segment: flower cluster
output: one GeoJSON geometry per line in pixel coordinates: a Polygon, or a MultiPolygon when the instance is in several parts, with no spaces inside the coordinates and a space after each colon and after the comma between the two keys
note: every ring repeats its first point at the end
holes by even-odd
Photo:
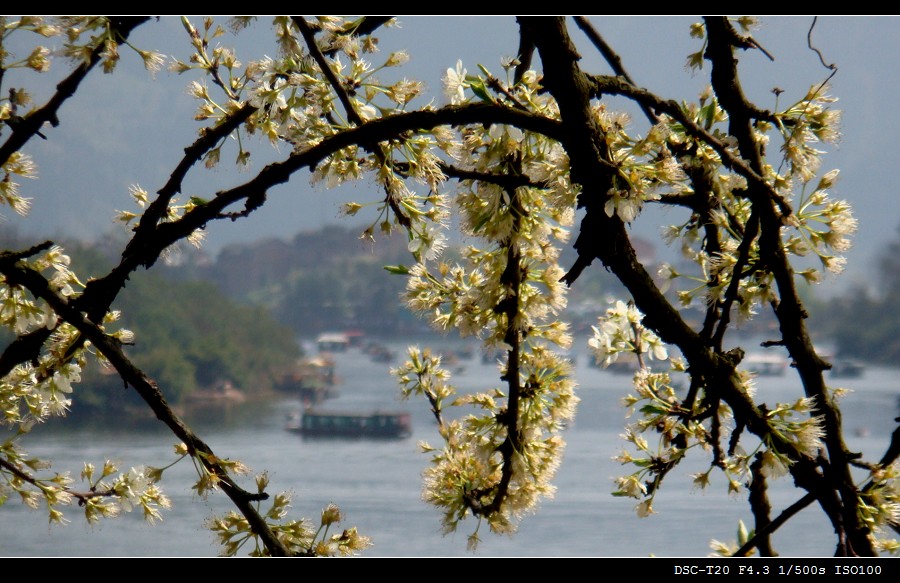
{"type": "MultiPolygon", "coordinates": [[[[746,177],[733,170],[711,144],[692,135],[683,125],[663,116],[669,148],[679,152],[679,161],[692,177],[691,184],[683,187],[682,192],[691,197],[701,196],[705,200],[684,224],[669,226],[663,236],[670,242],[680,241],[683,255],[698,267],[694,275],[685,267],[675,269],[666,264],[660,274],[668,287],[680,279],[692,284],[675,292],[685,307],[700,297],[704,306],[717,306],[734,279],[738,279],[734,305],[739,317],[750,318],[759,306],[778,299],[772,274],[761,257],[758,239],[744,240],[744,234],[752,215],[746,177]]],[[[838,171],[833,170],[823,175],[813,189],[809,188],[820,167],[821,151],[813,144],[824,143],[833,144],[838,138],[839,113],[829,107],[836,100],[826,94],[826,87],[820,86],[810,90],[804,98],[782,111],[774,113],[771,120],[758,120],[753,129],[756,142],[764,149],[775,136],[782,139],[783,163],[777,168],[765,163],[764,176],[775,195],[788,203],[797,197],[795,212],[783,219],[788,228],[782,230],[783,247],[790,254],[800,257],[815,253],[825,271],[836,273],[842,271],[845,261],[841,255],[850,248],[850,236],[856,231],[857,223],[846,201],[832,199],[827,192],[836,182],[838,171]]],[[[708,88],[701,94],[699,104],[684,105],[684,112],[690,120],[719,138],[733,156],[736,152],[733,140],[723,129],[728,117],[708,88]]],[[[819,283],[822,273],[814,266],[807,266],[796,273],[809,283],[819,283]]]]}
{"type": "MultiPolygon", "coordinates": [[[[15,177],[36,178],[36,167],[29,155],[19,152],[14,152],[0,167],[3,177],[0,181],[0,203],[7,205],[20,215],[27,215],[31,206],[31,200],[20,195],[19,188],[19,183],[15,181],[15,177]]],[[[9,119],[9,110],[0,105],[0,122],[9,119]]]]}
{"type": "MultiPolygon", "coordinates": [[[[332,526],[340,523],[344,517],[337,505],[330,504],[322,510],[318,528],[306,520],[285,520],[290,509],[291,497],[284,492],[274,496],[270,507],[263,515],[273,533],[288,552],[294,555],[328,557],[354,555],[372,545],[370,539],[359,534],[356,528],[345,529],[338,533],[328,535],[332,526]]],[[[261,542],[257,533],[253,530],[246,517],[234,511],[230,511],[224,516],[211,518],[206,525],[217,537],[222,547],[221,555],[226,556],[234,556],[245,546],[254,544],[248,555],[256,557],[269,556],[269,551],[261,542]]],[[[265,474],[261,474],[256,477],[256,484],[259,492],[263,493],[269,484],[269,477],[265,474]]]]}
{"type": "Polygon", "coordinates": [[[642,324],[643,316],[631,301],[627,304],[620,300],[607,310],[605,316],[599,318],[599,327],[592,325],[593,335],[588,344],[597,362],[607,366],[617,361],[620,355],[637,359],[641,369],[645,366],[643,359],[645,355],[649,358],[662,361],[668,359],[668,352],[666,346],[654,332],[642,324]]]}
{"type": "MultiPolygon", "coordinates": [[[[289,160],[266,169],[296,171],[310,153],[312,183],[333,187],[370,177],[379,189],[374,201],[345,203],[348,216],[373,205],[376,215],[362,237],[401,230],[414,264],[388,268],[407,277],[404,301],[437,330],[480,338],[486,351],[501,351],[497,385],[472,392],[459,391],[436,353],[411,346],[408,361],[394,370],[404,397],[426,398],[438,423],[439,445],[422,444],[432,461],[424,473],[423,499],[440,508],[447,533],[471,516],[497,533],[513,533],[522,517],[555,492],[552,480],[563,456],[562,428],[572,419],[578,401],[567,351],[573,339],[561,317],[567,301],[559,247],[567,241],[582,186],[572,183],[565,146],[525,123],[518,128],[503,122],[514,116],[555,128],[566,122],[538,72],[520,71],[518,59],[501,60],[506,79],[459,61],[442,76],[446,109],[423,103],[420,117],[405,115],[424,91],[424,84],[398,72],[410,55],[398,50],[377,61],[378,39],[358,33],[359,21],[337,17],[277,17],[273,21],[278,54],[243,64],[235,51],[216,42],[227,30],[208,17],[198,27],[185,16],[181,21],[191,44],[188,58],[172,60],[171,71],[198,74],[189,84],[206,168],[215,168],[234,146],[236,166],[247,170],[251,160],[250,135],[267,147],[290,149],[289,160]],[[456,125],[407,127],[391,136],[370,133],[434,114],[456,125]],[[445,256],[452,211],[467,243],[455,260],[445,256]],[[490,112],[479,123],[461,122],[456,113],[490,112]],[[458,180],[455,194],[445,186],[448,179],[458,180]]],[[[633,390],[622,402],[636,418],[621,436],[628,445],[616,459],[636,469],[616,479],[614,495],[637,499],[636,514],[649,517],[661,482],[693,447],[713,452],[709,469],[693,475],[696,487],[707,488],[713,468],[721,469],[735,495],[757,478],[775,479],[797,469],[797,462],[824,459],[828,404],[808,398],[769,407],[753,403],[753,376],[736,367],[735,352],[722,353],[723,335],[733,313],[749,319],[759,307],[794,297],[791,274],[817,283],[820,270],[839,273],[857,224],[847,203],[832,196],[837,170],[820,175],[823,144],[836,143],[840,116],[822,84],[791,105],[768,110],[725,107],[709,87],[694,104],[654,101],[621,77],[617,87],[647,108],[650,124],[644,137],[633,135],[628,114],[610,111],[595,92],[588,106],[598,131],[593,144],[608,172],[588,211],[619,226],[637,221],[647,205],[661,203],[687,208],[688,219],[665,230],[665,239],[679,242],[688,265],[663,265],[658,273],[663,293],[671,287],[683,307],[699,301],[706,312],[696,358],[686,393],[680,379],[687,367],[646,324],[635,304],[618,301],[600,319],[588,344],[596,360],[607,366],[627,357],[637,361],[633,390]],[[781,252],[820,261],[798,272],[789,267],[781,252]],[[741,436],[747,428],[761,439],[747,454],[741,436]],[[728,113],[749,118],[740,132],[728,113]],[[743,413],[755,419],[732,419],[745,397],[743,413]],[[779,151],[777,164],[767,162],[766,151],[779,151]],[[670,367],[653,371],[650,359],[670,367]]],[[[122,474],[109,462],[99,472],[88,463],[81,474],[90,491],[78,494],[65,473],[41,478],[48,465],[22,452],[17,438],[50,417],[65,415],[88,357],[106,361],[73,325],[60,318],[84,290],[60,247],[38,248],[25,258],[6,254],[2,260],[39,277],[46,286],[26,288],[12,275],[0,281],[0,324],[20,338],[43,338],[40,352],[5,371],[0,381],[0,413],[17,434],[0,444],[0,503],[13,491],[29,506],[47,505],[51,522],[64,522],[61,507],[78,500],[89,522],[139,509],[153,523],[170,503],[157,484],[166,468],[135,468],[122,474]]],[[[209,522],[229,556],[250,545],[252,556],[272,553],[271,533],[289,554],[326,556],[355,554],[371,544],[353,528],[332,532],[344,518],[336,505],[323,509],[319,523],[287,519],[291,496],[279,493],[268,508],[232,512],[209,522]]],[[[134,47],[118,32],[112,17],[69,16],[56,19],[0,17],[0,34],[66,35],[61,53],[79,66],[96,61],[105,73],[115,70],[123,48],[132,48],[152,74],[164,64],[162,55],[134,47]]],[[[898,523],[896,466],[873,466],[859,492],[858,521],[876,534],[898,523]]],[[[178,460],[190,457],[197,473],[196,492],[205,497],[247,470],[240,462],[218,457],[196,444],[176,446],[178,460]]],[[[17,181],[37,176],[32,158],[16,151],[0,165],[0,203],[24,215],[30,206],[17,181]]],[[[0,44],[0,72],[14,67],[42,73],[50,69],[54,52],[38,43],[16,61],[0,44]]],[[[710,46],[706,24],[690,28],[704,43],[687,61],[698,70],[718,49],[761,47],[733,31],[721,47],[710,46]]],[[[16,130],[33,98],[22,88],[0,97],[0,123],[16,130]]],[[[177,223],[209,200],[164,198],[155,221],[177,223]]],[[[152,204],[148,192],[135,184],[129,191],[140,210],[119,212],[122,224],[139,223],[152,204]]],[[[642,302],[657,291],[642,273],[637,283],[616,272],[642,302]]],[[[206,218],[243,217],[261,203],[247,196],[245,210],[206,218]]],[[[256,476],[257,500],[264,500],[269,477],[256,476]]],[[[133,339],[129,330],[104,332],[123,343],[133,339]]],[[[236,33],[254,18],[234,17],[229,26],[236,33]]],[[[877,549],[897,551],[897,542],[878,538],[877,549]]],[[[716,552],[733,554],[736,545],[714,542],[716,552]]],[[[746,32],[756,25],[746,16],[733,21],[746,32]]],[[[105,314],[100,329],[112,328],[118,313],[105,314]]],[[[754,536],[740,523],[738,546],[754,536]]],[[[199,229],[187,238],[197,246],[204,233],[199,229]]],[[[477,526],[469,545],[479,542],[477,526]]]]}
{"type": "Polygon", "coordinates": [[[900,553],[900,540],[894,537],[896,533],[896,526],[900,520],[900,472],[900,463],[896,461],[887,466],[877,466],[873,468],[866,484],[861,490],[862,496],[862,504],[859,511],[860,516],[864,524],[872,530],[876,545],[877,551],[895,554],[900,553]]]}
{"type": "Polygon", "coordinates": [[[624,450],[612,459],[624,464],[629,464],[638,468],[633,473],[615,478],[613,495],[634,498],[641,501],[634,509],[641,518],[654,513],[653,504],[655,493],[668,472],[683,459],[689,449],[698,446],[707,450],[710,445],[710,431],[704,424],[696,420],[699,406],[692,410],[687,410],[677,394],[679,384],[673,381],[674,375],[684,371],[681,361],[673,360],[671,372],[655,373],[646,368],[641,368],[635,373],[633,385],[636,393],[627,395],[622,402],[632,416],[638,410],[641,418],[627,427],[622,439],[632,447],[633,451],[624,450]]]}
{"type": "MultiPolygon", "coordinates": [[[[90,345],[85,344],[72,326],[62,323],[46,301],[34,297],[20,285],[12,284],[0,277],[0,325],[21,336],[44,328],[51,334],[47,349],[36,361],[20,364],[0,380],[0,405],[3,411],[3,424],[18,425],[20,431],[26,431],[49,416],[64,416],[71,403],[72,384],[77,383],[90,345]]],[[[84,286],[69,268],[70,259],[59,246],[52,246],[36,256],[19,261],[22,267],[44,275],[48,282],[51,292],[64,299],[74,299],[84,286]]]]}
{"type": "MultiPolygon", "coordinates": [[[[425,395],[440,422],[441,447],[422,446],[433,458],[425,474],[423,498],[442,509],[444,529],[452,532],[465,517],[474,515],[494,532],[512,533],[522,516],[534,510],[541,498],[553,496],[552,478],[560,462],[564,442],[557,433],[573,415],[577,401],[569,363],[553,347],[568,349],[572,338],[558,317],[565,304],[565,289],[558,261],[558,243],[567,240],[577,190],[568,180],[568,160],[559,145],[543,136],[504,125],[462,127],[455,139],[443,128],[433,134],[435,142],[454,162],[448,173],[460,172],[481,177],[461,179],[455,201],[464,234],[478,242],[466,247],[455,264],[445,263],[437,253],[423,253],[417,244],[409,246],[417,263],[404,271],[409,277],[405,297],[410,308],[428,320],[437,329],[480,338],[486,349],[506,351],[498,373],[506,386],[460,395],[449,381],[449,374],[432,353],[411,347],[409,361],[395,370],[405,395],[425,395]],[[442,414],[449,406],[473,411],[446,422],[442,414]]],[[[526,73],[518,84],[503,84],[481,66],[482,76],[470,76],[460,63],[445,74],[445,93],[454,105],[476,98],[487,101],[514,103],[551,117],[557,115],[554,102],[539,93],[537,75],[526,73]]],[[[423,231],[416,215],[412,213],[411,240],[415,242],[423,231]]],[[[478,543],[478,528],[469,538],[470,547],[478,543]]]]}
{"type": "MultiPolygon", "coordinates": [[[[413,347],[409,352],[410,360],[393,371],[404,387],[404,396],[416,394],[426,396],[440,421],[439,433],[444,442],[440,449],[423,442],[421,448],[432,455],[431,465],[424,473],[423,499],[442,509],[445,532],[454,532],[460,522],[472,513],[487,521],[492,532],[509,533],[515,531],[519,518],[533,511],[542,497],[552,497],[555,489],[550,482],[559,465],[564,444],[558,432],[573,415],[577,401],[567,365],[548,349],[538,349],[521,357],[519,375],[526,380],[518,406],[516,423],[507,422],[510,401],[508,393],[498,388],[480,393],[459,394],[453,386],[448,384],[449,372],[440,367],[440,358],[413,347]],[[443,412],[450,408],[470,407],[476,412],[448,421],[444,421],[443,412]],[[504,443],[508,442],[511,431],[519,435],[519,439],[510,458],[503,455],[504,443]],[[496,498],[505,479],[507,490],[499,504],[496,498]]],[[[477,530],[469,542],[477,542],[477,530]]]]}
{"type": "Polygon", "coordinates": [[[822,418],[815,416],[808,416],[813,407],[814,400],[809,398],[801,398],[791,404],[778,404],[766,413],[771,433],[767,444],[773,457],[778,458],[777,445],[772,441],[776,438],[792,443],[800,452],[812,458],[816,457],[823,446],[822,439],[824,432],[822,425],[822,418]]]}
{"type": "MultiPolygon", "coordinates": [[[[207,202],[197,197],[190,197],[184,204],[174,197],[169,200],[161,222],[175,222],[198,206],[207,202]]],[[[136,183],[129,187],[129,194],[137,205],[143,210],[150,204],[148,192],[136,183]]],[[[138,213],[129,211],[119,211],[115,219],[128,227],[134,221],[138,221],[142,215],[138,213]]],[[[201,229],[197,229],[186,238],[193,246],[199,248],[205,238],[205,232],[201,229]]],[[[174,261],[172,255],[177,253],[177,246],[168,249],[164,252],[167,260],[174,261]]]]}
{"type": "Polygon", "coordinates": [[[81,478],[89,483],[91,491],[100,495],[86,497],[83,504],[88,522],[95,523],[102,518],[114,517],[123,512],[127,513],[140,508],[146,521],[152,523],[163,519],[159,509],[167,509],[171,507],[171,503],[158,486],[150,471],[143,468],[134,468],[117,476],[110,482],[105,481],[118,471],[114,463],[106,461],[99,476],[95,476],[96,470],[92,464],[85,464],[81,478]]]}

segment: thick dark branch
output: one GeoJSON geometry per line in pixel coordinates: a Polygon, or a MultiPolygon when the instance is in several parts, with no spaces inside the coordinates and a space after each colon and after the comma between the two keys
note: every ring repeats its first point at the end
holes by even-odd
{"type": "Polygon", "coordinates": [[[738,248],[737,258],[732,269],[731,279],[724,295],[722,302],[721,316],[713,340],[713,345],[716,349],[721,350],[727,326],[730,322],[731,308],[737,300],[740,287],[740,282],[744,277],[744,267],[748,264],[751,250],[759,228],[759,215],[755,206],[744,230],[744,235],[738,248]]]}
{"type": "MultiPolygon", "coordinates": [[[[682,166],[692,185],[693,193],[682,193],[676,196],[684,200],[684,205],[692,209],[693,213],[692,221],[696,222],[697,230],[702,229],[704,233],[704,239],[703,248],[709,257],[714,257],[722,252],[721,244],[719,238],[719,228],[713,217],[713,211],[722,207],[721,202],[715,194],[713,171],[701,163],[692,155],[696,150],[696,145],[692,145],[685,153],[691,159],[691,163],[683,163],[682,166]]],[[[710,346],[714,327],[718,319],[720,311],[720,302],[713,300],[708,302],[703,326],[700,333],[705,341],[709,340],[710,346]]],[[[713,290],[719,286],[721,276],[714,270],[710,270],[706,284],[708,289],[713,290]]]]}
{"type": "MultiPolygon", "coordinates": [[[[755,524],[754,530],[761,533],[771,522],[770,516],[771,508],[767,494],[766,476],[764,475],[762,454],[758,453],[750,469],[752,474],[749,497],[750,506],[754,516],[755,524]]],[[[768,532],[760,536],[756,536],[756,544],[762,556],[771,557],[778,555],[772,547],[768,532]]]]}
{"type": "MultiPolygon", "coordinates": [[[[860,502],[851,472],[850,463],[852,456],[844,443],[840,417],[836,407],[829,397],[822,372],[827,366],[817,354],[805,326],[806,314],[795,286],[794,276],[781,240],[780,230],[782,222],[771,203],[764,199],[760,188],[759,195],[748,194],[755,212],[759,212],[760,228],[759,245],[761,261],[773,274],[781,297],[775,306],[783,340],[797,367],[807,397],[815,398],[814,413],[824,418],[825,442],[828,452],[828,471],[823,473],[828,486],[814,490],[822,507],[834,526],[842,548],[849,554],[873,555],[875,551],[868,536],[868,531],[856,512],[860,502]]],[[[708,43],[705,58],[712,62],[711,84],[721,105],[728,112],[730,133],[737,138],[741,155],[755,172],[762,172],[763,164],[752,130],[752,119],[756,114],[744,95],[738,78],[737,63],[733,51],[739,37],[725,17],[706,17],[708,43]]],[[[748,182],[748,191],[754,191],[759,187],[748,182]]]]}
{"type": "Polygon", "coordinates": [[[740,154],[750,165],[754,172],[762,173],[762,162],[759,149],[752,131],[752,121],[759,118],[757,110],[744,95],[739,79],[736,59],[733,52],[733,47],[746,48],[741,37],[737,34],[725,18],[706,18],[708,42],[704,57],[713,63],[711,74],[711,84],[721,107],[729,114],[729,133],[737,139],[740,154]]]}
{"type": "MultiPolygon", "coordinates": [[[[886,468],[894,462],[900,455],[900,426],[898,426],[892,433],[891,441],[887,450],[879,461],[879,465],[886,468]]],[[[900,424],[900,416],[894,420],[900,424]]]]}
{"type": "Polygon", "coordinates": [[[738,34],[725,17],[704,17],[708,41],[705,58],[719,64],[717,71],[715,66],[711,75],[712,84],[726,90],[716,93],[723,108],[733,114],[741,124],[749,123],[751,119],[771,119],[771,113],[758,108],[744,97],[737,72],[737,60],[733,54],[733,48],[748,49],[757,48],[772,59],[770,55],[757,43],[749,37],[743,37],[738,34]]]}
{"type": "MultiPolygon", "coordinates": [[[[105,47],[101,44],[93,50],[89,61],[80,65],[66,78],[58,84],[56,92],[44,106],[36,110],[15,124],[12,134],[0,148],[0,165],[4,164],[14,152],[19,150],[34,136],[39,134],[42,126],[48,122],[55,127],[59,122],[57,115],[60,108],[64,102],[74,95],[80,84],[90,71],[100,60],[105,47]]],[[[115,16],[110,18],[110,25],[113,32],[121,39],[126,39],[134,29],[150,19],[146,16],[138,17],[115,16]]]]}
{"type": "Polygon", "coordinates": [[[530,70],[535,46],[534,42],[527,30],[520,26],[519,37],[519,44],[517,54],[517,59],[518,63],[515,68],[514,75],[514,80],[517,84],[526,72],[530,70]]]}
{"type": "MultiPolygon", "coordinates": [[[[213,127],[204,129],[198,139],[184,150],[185,154],[165,184],[157,193],[157,197],[147,208],[134,230],[134,235],[123,253],[124,262],[129,264],[128,258],[139,254],[148,239],[165,216],[172,198],[181,191],[182,183],[188,172],[205,154],[249,119],[258,109],[246,103],[241,108],[230,114],[213,127]]],[[[134,268],[131,268],[114,283],[108,284],[116,293],[127,275],[134,268]]],[[[91,312],[92,319],[96,319],[97,313],[91,312]]],[[[144,263],[148,268],[153,262],[144,263]]],[[[104,311],[109,307],[100,307],[104,311]]]]}
{"type": "Polygon", "coordinates": [[[0,378],[4,377],[15,368],[18,364],[36,359],[43,345],[51,336],[53,331],[45,327],[43,327],[29,333],[19,336],[7,346],[0,358],[0,378]]]}
{"type": "MultiPolygon", "coordinates": [[[[509,492],[509,487],[514,471],[514,457],[521,448],[521,440],[519,428],[519,412],[523,389],[519,369],[523,340],[522,333],[516,325],[517,316],[523,308],[520,301],[521,285],[527,274],[522,262],[521,252],[518,247],[510,242],[506,249],[506,267],[500,278],[500,283],[505,289],[504,299],[494,308],[495,313],[505,315],[506,325],[504,341],[510,348],[507,355],[507,366],[503,377],[508,387],[507,407],[498,420],[506,427],[506,437],[497,449],[502,457],[502,465],[500,481],[489,491],[474,491],[466,496],[466,501],[473,513],[480,516],[489,516],[501,510],[509,492]],[[491,496],[487,502],[482,501],[483,496],[491,496]]],[[[510,213],[514,218],[513,232],[517,231],[520,227],[525,211],[514,189],[510,189],[506,192],[510,198],[510,213]]]]}
{"type": "Polygon", "coordinates": [[[437,110],[418,111],[398,114],[366,122],[363,126],[347,129],[324,139],[318,144],[304,151],[295,153],[284,161],[271,164],[260,171],[255,178],[244,184],[225,191],[218,192],[207,204],[197,207],[177,221],[159,224],[152,246],[147,248],[147,255],[138,259],[143,263],[155,261],[162,249],[206,225],[209,221],[224,218],[223,212],[229,206],[249,197],[262,194],[273,187],[287,182],[294,173],[304,168],[313,168],[328,156],[348,146],[397,139],[401,139],[405,132],[421,130],[425,131],[442,125],[497,124],[514,125],[559,140],[563,138],[561,125],[558,121],[494,104],[479,103],[444,107],[437,110]]]}
{"type": "Polygon", "coordinates": [[[369,35],[374,32],[379,28],[385,25],[395,18],[394,16],[364,16],[356,27],[349,31],[352,34],[356,36],[364,36],[369,35]]]}
{"type": "Polygon", "coordinates": [[[695,208],[694,200],[696,196],[692,193],[688,192],[679,192],[677,193],[667,193],[661,194],[659,199],[650,202],[664,205],[679,206],[691,209],[695,208]]]}
{"type": "Polygon", "coordinates": [[[645,306],[652,306],[651,317],[668,338],[690,339],[685,347],[689,354],[700,351],[702,344],[696,335],[654,285],[652,278],[638,261],[622,220],[616,215],[608,216],[603,208],[616,171],[598,121],[593,115],[590,103],[595,87],[592,79],[576,65],[579,58],[565,30],[563,19],[556,18],[519,18],[520,24],[529,29],[536,43],[544,65],[544,83],[559,105],[564,130],[561,141],[569,155],[573,182],[580,184],[584,190],[578,202],[587,211],[575,244],[581,258],[588,263],[598,257],[630,288],[637,304],[646,315],[645,306]]]}
{"type": "Polygon", "coordinates": [[[0,264],[0,271],[10,283],[26,287],[34,296],[42,299],[67,322],[76,328],[81,335],[86,338],[106,357],[126,383],[133,387],[154,413],[173,433],[187,445],[191,454],[203,464],[211,474],[217,477],[223,490],[249,522],[254,533],[258,535],[272,555],[286,556],[288,551],[269,529],[264,518],[258,513],[253,503],[261,499],[260,495],[247,492],[237,485],[222,466],[218,464],[211,448],[190,430],[171,408],[155,382],[133,364],[124,353],[119,341],[109,336],[98,326],[86,318],[52,290],[47,280],[40,274],[30,269],[14,265],[0,264]]]}
{"type": "Polygon", "coordinates": [[[706,347],[701,337],[689,327],[676,309],[667,301],[637,258],[622,220],[617,216],[607,216],[603,208],[610,185],[611,174],[602,160],[610,161],[610,154],[605,148],[602,129],[592,113],[593,81],[577,66],[578,56],[568,37],[562,18],[519,18],[520,25],[530,28],[544,66],[544,83],[559,105],[562,122],[566,129],[563,144],[570,158],[572,181],[582,186],[582,199],[586,212],[577,243],[579,255],[588,261],[597,257],[619,278],[631,294],[637,307],[645,314],[644,324],[654,330],[665,342],[678,346],[689,365],[691,372],[702,376],[708,389],[731,406],[735,419],[741,419],[754,434],[773,443],[778,450],[794,461],[791,470],[799,486],[815,492],[824,485],[814,461],[771,430],[765,417],[742,388],[735,375],[736,361],[728,354],[719,354],[706,347]]]}

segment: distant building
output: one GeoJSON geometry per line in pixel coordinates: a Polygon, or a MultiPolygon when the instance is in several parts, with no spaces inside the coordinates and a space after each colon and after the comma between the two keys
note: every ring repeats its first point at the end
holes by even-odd
{"type": "Polygon", "coordinates": [[[350,340],[347,334],[341,333],[331,332],[319,335],[316,341],[317,347],[319,352],[345,352],[350,345],[350,340]]]}

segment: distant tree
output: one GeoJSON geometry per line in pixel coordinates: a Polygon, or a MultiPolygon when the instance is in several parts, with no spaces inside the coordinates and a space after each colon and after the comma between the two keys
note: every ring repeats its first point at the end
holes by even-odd
{"type": "MultiPolygon", "coordinates": [[[[276,321],[271,313],[263,308],[241,305],[227,298],[214,285],[203,282],[171,279],[171,269],[158,273],[152,272],[136,274],[118,297],[114,306],[123,315],[121,322],[127,329],[141,329],[141,341],[130,350],[129,356],[140,368],[166,387],[166,399],[173,404],[181,404],[182,399],[199,388],[207,388],[223,381],[233,382],[249,395],[270,392],[281,375],[298,361],[302,354],[292,330],[276,321]]],[[[76,413],[91,415],[99,412],[108,413],[111,400],[139,404],[138,396],[120,391],[122,380],[107,367],[87,365],[83,370],[76,413]]],[[[72,243],[67,246],[71,255],[70,269],[89,278],[94,274],[107,272],[113,265],[100,246],[72,243]]]]}
{"type": "MultiPolygon", "coordinates": [[[[406,51],[377,56],[374,33],[394,23],[394,18],[275,17],[276,56],[240,62],[234,50],[216,43],[225,32],[211,17],[198,24],[182,19],[192,54],[174,60],[172,69],[190,76],[200,128],[168,179],[153,195],[137,185],[130,191],[138,207],[119,216],[132,232],[116,267],[86,282],[70,269],[64,250],[50,242],[0,253],[4,325],[16,335],[0,358],[0,396],[6,424],[24,433],[65,412],[77,395],[81,368],[91,359],[108,362],[183,443],[179,452],[196,460],[199,493],[221,490],[234,502],[235,511],[211,523],[227,554],[252,538],[254,555],[350,554],[363,550],[370,542],[352,528],[333,536],[319,535],[341,517],[336,507],[324,509],[320,525],[286,516],[288,497],[270,494],[264,475],[248,491],[239,484],[238,464],[213,451],[166,405],[166,390],[130,358],[131,333],[118,326],[112,307],[129,278],[184,241],[198,244],[209,222],[243,219],[265,205],[270,189],[306,169],[329,187],[369,177],[382,189],[366,239],[397,231],[406,235],[410,259],[387,269],[406,278],[405,302],[437,329],[475,337],[506,355],[498,389],[456,398],[450,375],[430,352],[414,348],[395,372],[404,395],[428,400],[438,423],[423,495],[441,510],[447,532],[469,519],[506,534],[548,494],[565,445],[560,428],[575,414],[575,378],[563,351],[572,340],[566,323],[560,320],[568,288],[578,286],[589,268],[611,271],[629,295],[600,315],[590,346],[605,364],[632,352],[640,365],[627,404],[639,418],[625,430],[626,449],[619,459],[631,469],[616,481],[615,495],[634,498],[638,516],[650,516],[660,484],[687,455],[706,456],[708,468],[693,478],[704,489],[714,473],[724,474],[729,492],[746,493],[754,524],[733,547],[717,545],[723,555],[775,554],[770,535],[800,509],[816,503],[835,529],[835,555],[867,556],[896,551],[897,443],[879,460],[866,461],[846,447],[836,394],[822,376],[829,366],[810,341],[797,281],[817,281],[821,271],[839,272],[855,222],[847,204],[829,196],[838,171],[820,172],[820,145],[834,142],[839,115],[821,77],[802,96],[777,95],[775,110],[750,103],[741,86],[736,53],[765,50],[750,33],[753,18],[706,17],[689,31],[698,41],[688,66],[711,81],[697,101],[666,99],[638,86],[587,18],[518,17],[519,44],[498,68],[458,62],[444,76],[445,106],[423,98],[423,83],[405,78],[382,84],[378,76],[407,62],[406,51]],[[757,400],[742,348],[727,348],[735,322],[760,310],[772,310],[779,332],[765,346],[789,354],[804,391],[793,402],[770,404],[757,400]],[[663,266],[655,275],[640,261],[628,228],[649,204],[680,208],[686,220],[665,230],[694,267],[663,266]],[[229,155],[248,169],[254,136],[290,152],[232,187],[180,200],[183,181],[199,162],[213,168],[229,155]],[[797,502],[773,517],[766,486],[788,474],[798,489],[797,502]],[[468,242],[457,262],[442,256],[452,215],[468,242]],[[611,96],[632,102],[648,122],[642,136],[633,131],[629,116],[609,108],[611,96]],[[584,71],[578,51],[600,51],[613,75],[584,71]],[[575,260],[563,267],[558,259],[576,217],[575,260]],[[677,394],[670,372],[689,372],[688,390],[677,394]],[[791,256],[817,257],[820,264],[795,271],[791,256]],[[588,40],[576,51],[569,22],[588,40]],[[681,309],[698,307],[703,318],[688,320],[681,309]],[[448,415],[451,406],[469,413],[448,415]]],[[[19,66],[45,72],[54,54],[39,43],[62,34],[63,53],[76,62],[71,73],[41,105],[23,87],[7,87],[0,105],[5,140],[0,147],[0,198],[17,212],[28,210],[16,181],[34,176],[35,164],[22,148],[32,139],[53,138],[53,125],[66,122],[62,103],[78,97],[78,85],[98,67],[109,73],[133,49],[151,71],[163,65],[164,57],[129,44],[133,29],[154,24],[142,16],[5,19],[2,41],[36,32],[34,48],[24,58],[3,52],[0,74],[19,66]]],[[[62,508],[77,500],[90,521],[139,506],[152,521],[168,503],[158,486],[163,471],[85,470],[90,487],[76,489],[68,478],[46,474],[20,451],[17,433],[0,448],[4,492],[48,505],[51,521],[62,521],[62,508]]],[[[229,23],[236,32],[254,20],[240,16],[229,23]]],[[[349,216],[370,203],[346,203],[349,216]]],[[[478,544],[477,525],[468,542],[478,544]]]]}
{"type": "Polygon", "coordinates": [[[880,254],[876,286],[872,289],[857,285],[841,295],[819,304],[816,312],[823,315],[819,324],[820,331],[833,340],[836,353],[844,357],[857,358],[872,362],[893,365],[900,361],[900,337],[897,332],[900,321],[900,238],[887,244],[880,254]]]}

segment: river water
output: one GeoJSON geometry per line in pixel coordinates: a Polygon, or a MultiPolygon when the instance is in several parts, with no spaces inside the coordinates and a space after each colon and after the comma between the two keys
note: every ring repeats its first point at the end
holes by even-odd
{"type": "MultiPolygon", "coordinates": [[[[556,479],[557,496],[543,502],[535,514],[524,519],[516,535],[496,537],[483,526],[477,551],[466,551],[466,539],[476,523],[464,522],[457,533],[442,535],[438,511],[421,501],[421,474],[429,458],[416,447],[420,440],[440,443],[425,402],[401,402],[388,364],[374,363],[357,348],[336,355],[339,397],[327,402],[328,407],[358,409],[384,408],[408,410],[413,416],[413,436],[399,441],[309,440],[285,431],[288,415],[300,411],[300,403],[292,399],[246,404],[188,419],[197,432],[220,456],[241,460],[253,470],[269,472],[270,492],[293,491],[292,517],[316,518],[327,503],[338,503],[346,517],[341,526],[354,526],[375,542],[363,557],[702,557],[710,554],[710,539],[734,542],[739,518],[752,525],[745,495],[727,496],[724,478],[716,475],[707,491],[692,490],[689,474],[707,468],[708,458],[693,455],[668,477],[655,499],[653,516],[637,518],[634,499],[611,497],[612,479],[627,471],[611,458],[621,450],[619,435],[628,420],[618,401],[629,391],[629,378],[588,366],[588,352],[574,352],[580,402],[575,422],[565,430],[566,454],[556,479]]],[[[199,499],[190,488],[194,472],[187,459],[166,472],[162,486],[174,504],[159,524],[148,525],[135,513],[89,527],[74,507],[66,513],[72,524],[48,526],[44,510],[30,510],[13,498],[0,508],[0,556],[57,557],[213,557],[219,553],[212,534],[202,527],[208,517],[232,509],[222,493],[199,499]]],[[[123,470],[136,465],[165,466],[173,459],[174,438],[161,428],[53,428],[37,430],[23,442],[28,452],[54,461],[53,469],[78,475],[85,460],[101,467],[105,459],[115,459],[123,470]]],[[[900,384],[898,370],[869,367],[861,379],[842,380],[839,384],[853,391],[842,400],[848,445],[871,460],[880,458],[894,428],[900,384]]],[[[817,506],[809,506],[773,536],[775,549],[784,557],[828,557],[836,545],[832,529],[817,506]]],[[[453,379],[463,391],[497,386],[496,367],[476,359],[462,361],[464,369],[453,379]]],[[[757,395],[766,402],[790,402],[800,396],[799,383],[789,370],[787,376],[760,378],[757,395]]],[[[784,477],[770,491],[774,515],[800,497],[784,477]]],[[[394,345],[400,356],[405,347],[394,345]]]]}

